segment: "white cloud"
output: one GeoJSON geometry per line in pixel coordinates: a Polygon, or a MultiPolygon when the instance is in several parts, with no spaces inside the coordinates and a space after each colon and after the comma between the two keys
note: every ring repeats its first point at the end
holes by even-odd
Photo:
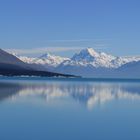
{"type": "MultiPolygon", "coordinates": [[[[14,53],[20,55],[36,55],[43,54],[47,52],[52,53],[70,53],[68,52],[74,53],[81,50],[82,49],[86,48],[91,47],[94,49],[99,50],[101,50],[107,47],[108,45],[109,47],[109,45],[101,43],[95,43],[93,44],[92,44],[88,45],[90,44],[83,46],[85,45],[81,46],[78,45],[74,46],[55,46],[43,47],[27,48],[15,48],[7,49],[5,50],[11,53],[14,53]]],[[[57,40],[60,41],[73,41],[71,40],[57,40]]],[[[79,41],[77,40],[72,40],[75,41],[79,41]]]]}
{"type": "Polygon", "coordinates": [[[45,42],[62,42],[60,43],[65,42],[92,42],[103,41],[110,40],[108,39],[69,39],[65,40],[48,40],[45,42]]]}
{"type": "Polygon", "coordinates": [[[63,54],[64,52],[64,55],[68,53],[74,53],[81,50],[82,49],[90,47],[93,47],[95,49],[100,50],[104,49],[110,45],[103,42],[109,39],[70,39],[68,40],[50,40],[44,41],[48,43],[49,44],[42,47],[26,48],[28,47],[24,48],[25,47],[20,48],[16,48],[6,49],[6,51],[20,55],[38,55],[43,54],[47,52],[54,53],[58,53],[59,55],[59,53],[63,54]],[[46,47],[47,46],[49,47],[46,47]]]}
{"type": "Polygon", "coordinates": [[[56,52],[63,52],[74,51],[78,51],[84,48],[85,47],[40,47],[42,48],[37,48],[23,49],[6,49],[7,51],[11,53],[15,53],[21,55],[27,55],[25,54],[29,55],[32,54],[30,55],[35,54],[41,54],[47,52],[55,53],[56,52]]]}

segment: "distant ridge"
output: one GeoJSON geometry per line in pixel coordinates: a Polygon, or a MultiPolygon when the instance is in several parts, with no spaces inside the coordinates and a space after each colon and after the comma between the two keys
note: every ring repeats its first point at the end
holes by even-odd
{"type": "Polygon", "coordinates": [[[86,78],[135,78],[140,78],[140,56],[125,57],[121,57],[115,56],[102,52],[98,52],[96,51],[92,48],[86,48],[73,55],[73,57],[69,58],[65,58],[51,54],[46,52],[45,54],[38,58],[31,58],[20,56],[16,56],[21,60],[29,64],[34,68],[38,70],[45,71],[50,71],[56,73],[61,73],[70,75],[74,75],[86,78]]]}
{"type": "Polygon", "coordinates": [[[43,71],[35,69],[31,64],[28,64],[22,61],[15,56],[11,54],[10,54],[5,51],[1,49],[0,50],[0,75],[7,76],[41,76],[52,77],[54,76],[59,77],[57,76],[69,77],[71,76],[72,78],[72,75],[63,74],[55,73],[47,71],[43,71]]]}

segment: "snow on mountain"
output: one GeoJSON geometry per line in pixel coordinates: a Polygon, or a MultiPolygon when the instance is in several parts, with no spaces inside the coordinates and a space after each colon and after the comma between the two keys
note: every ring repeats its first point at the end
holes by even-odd
{"type": "Polygon", "coordinates": [[[127,63],[135,61],[135,62],[140,61],[140,56],[134,57],[117,57],[107,54],[103,52],[97,52],[92,48],[87,48],[80,51],[80,52],[75,54],[70,60],[70,58],[66,58],[58,56],[48,53],[45,54],[37,58],[34,58],[23,56],[14,55],[17,57],[22,61],[31,64],[38,64],[46,67],[50,66],[48,67],[58,68],[56,67],[64,65],[79,66],[91,66],[97,68],[101,67],[106,68],[117,68],[127,63]]]}
{"type": "MultiPolygon", "coordinates": [[[[65,58],[47,53],[37,58],[32,58],[20,56],[18,56],[19,59],[26,63],[31,64],[36,68],[40,70],[47,70],[60,73],[75,75],[84,77],[107,78],[111,78],[115,76],[118,77],[124,77],[124,75],[127,77],[128,74],[133,76],[133,74],[130,74],[132,72],[128,72],[130,69],[130,67],[134,66],[130,63],[135,63],[137,64],[135,65],[140,65],[139,63],[137,63],[135,62],[140,62],[140,56],[126,57],[118,57],[107,54],[103,52],[97,52],[92,48],[87,48],[80,51],[80,52],[75,54],[71,59],[69,58],[65,58]],[[122,69],[127,66],[124,66],[128,64],[128,68],[124,68],[127,72],[128,73],[124,74],[122,74],[126,72],[122,69]]],[[[139,71],[140,69],[136,70],[139,71]]]]}
{"type": "Polygon", "coordinates": [[[17,54],[13,53],[11,53],[11,54],[23,62],[29,65],[32,69],[44,71],[48,71],[48,69],[47,69],[43,66],[35,63],[34,61],[37,59],[35,58],[25,56],[21,56],[17,54]]]}
{"type": "Polygon", "coordinates": [[[33,61],[37,58],[33,58],[24,56],[17,56],[20,60],[26,63],[31,64],[35,62],[33,61]]]}
{"type": "Polygon", "coordinates": [[[21,61],[31,64],[35,64],[46,65],[54,66],[55,67],[62,63],[63,61],[68,60],[69,60],[69,58],[59,57],[61,56],[52,55],[48,53],[45,54],[37,58],[33,58],[24,56],[20,56],[16,55],[21,61]]]}
{"type": "Polygon", "coordinates": [[[109,68],[117,68],[127,63],[135,61],[135,62],[140,61],[140,56],[134,57],[117,57],[107,54],[103,52],[97,52],[92,48],[86,48],[88,49],[84,49],[80,51],[81,52],[75,54],[71,59],[72,60],[66,61],[62,64],[65,65],[72,65],[83,66],[81,65],[88,66],[92,66],[96,68],[100,67],[109,68]]]}
{"type": "Polygon", "coordinates": [[[60,57],[60,56],[53,55],[49,53],[47,53],[43,55],[33,61],[34,63],[44,65],[48,65],[56,67],[57,66],[61,63],[66,60],[69,60],[69,58],[60,57]]]}
{"type": "MultiPolygon", "coordinates": [[[[140,61],[140,57],[117,57],[101,52],[97,52],[91,48],[87,48],[82,50],[78,53],[73,56],[70,60],[65,61],[58,66],[57,68],[57,72],[59,72],[67,74],[73,74],[84,77],[104,78],[108,78],[129,77],[133,77],[133,75],[132,71],[130,72],[125,73],[125,71],[123,71],[123,67],[122,66],[126,64],[139,62],[140,61]],[[123,74],[124,73],[126,74],[123,74]]],[[[131,65],[128,66],[131,67],[131,65]]],[[[135,77],[137,77],[136,74],[135,77]]],[[[140,70],[139,68],[138,71],[140,70]]],[[[140,78],[140,75],[138,75],[139,76],[140,78]]],[[[128,69],[127,71],[129,71],[128,69]]]]}
{"type": "Polygon", "coordinates": [[[74,55],[71,60],[73,62],[71,62],[72,64],[75,63],[78,65],[78,64],[81,65],[91,65],[95,67],[111,67],[109,68],[113,67],[112,62],[110,62],[116,58],[117,57],[112,56],[102,52],[99,52],[99,53],[95,51],[95,50],[91,48],[86,48],[88,49],[84,49],[79,52],[79,53],[74,55]]]}
{"type": "Polygon", "coordinates": [[[37,76],[54,77],[59,77],[57,76],[64,77],[70,77],[68,76],[73,77],[70,75],[68,75],[56,73],[47,71],[47,69],[43,70],[39,65],[33,64],[29,64],[22,61],[16,56],[9,53],[0,49],[0,75],[11,76],[37,76]]]}
{"type": "Polygon", "coordinates": [[[47,53],[45,54],[44,54],[41,56],[37,58],[33,58],[24,56],[18,56],[16,55],[20,60],[26,63],[31,64],[32,64],[32,68],[33,67],[40,70],[45,70],[54,71],[55,68],[60,64],[66,60],[69,60],[69,58],[62,57],[50,54],[51,53],[47,53]]]}
{"type": "Polygon", "coordinates": [[[118,68],[125,64],[132,62],[136,62],[140,61],[140,56],[131,56],[133,57],[129,56],[125,56],[127,57],[116,57],[116,59],[112,60],[112,64],[113,64],[115,68],[118,68]]]}

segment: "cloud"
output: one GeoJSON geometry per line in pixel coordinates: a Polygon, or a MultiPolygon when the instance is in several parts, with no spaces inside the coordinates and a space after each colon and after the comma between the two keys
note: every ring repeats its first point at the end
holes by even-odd
{"type": "MultiPolygon", "coordinates": [[[[104,49],[109,46],[108,44],[100,43],[95,43],[91,44],[82,45],[68,46],[62,46],[64,45],[60,46],[62,45],[58,46],[51,45],[48,47],[43,47],[27,48],[15,48],[7,49],[5,50],[11,53],[14,53],[20,55],[36,55],[43,54],[47,52],[52,53],[70,53],[68,52],[74,53],[81,50],[85,48],[89,48],[89,47],[97,50],[101,50],[104,49]]],[[[70,40],[60,40],[63,41],[72,41],[70,40]]],[[[75,41],[79,41],[77,40],[72,40],[75,41]]]]}
{"type": "Polygon", "coordinates": [[[100,50],[102,50],[108,48],[109,44],[108,45],[106,41],[109,39],[101,39],[95,38],[97,39],[76,39],[60,40],[47,40],[44,42],[44,46],[40,47],[34,46],[36,47],[28,47],[14,48],[6,49],[8,52],[13,53],[20,55],[38,55],[43,54],[47,52],[52,53],[64,54],[64,55],[68,53],[68,54],[72,53],[71,54],[81,50],[81,49],[88,48],[90,47],[95,49],[99,51],[100,50]]]}
{"type": "Polygon", "coordinates": [[[23,49],[6,49],[8,52],[17,54],[22,55],[27,55],[25,54],[29,55],[32,54],[30,55],[35,54],[41,54],[47,52],[55,53],[58,52],[63,52],[74,51],[78,51],[84,48],[85,47],[78,47],[74,46],[76,47],[72,46],[74,47],[45,47],[37,48],[23,49]]]}
{"type": "Polygon", "coordinates": [[[109,40],[107,39],[69,39],[65,40],[48,40],[45,42],[62,42],[60,43],[67,42],[91,42],[104,41],[109,40]]]}

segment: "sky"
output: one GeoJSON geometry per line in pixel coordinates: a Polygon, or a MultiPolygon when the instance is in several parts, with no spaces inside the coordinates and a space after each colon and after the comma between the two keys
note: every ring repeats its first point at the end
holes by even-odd
{"type": "Polygon", "coordinates": [[[121,56],[140,55],[140,0],[0,0],[0,48],[10,51],[18,53],[22,55],[39,55],[48,52],[65,56],[72,56],[76,52],[84,48],[91,47],[98,51],[102,51],[116,55],[121,56]]]}

